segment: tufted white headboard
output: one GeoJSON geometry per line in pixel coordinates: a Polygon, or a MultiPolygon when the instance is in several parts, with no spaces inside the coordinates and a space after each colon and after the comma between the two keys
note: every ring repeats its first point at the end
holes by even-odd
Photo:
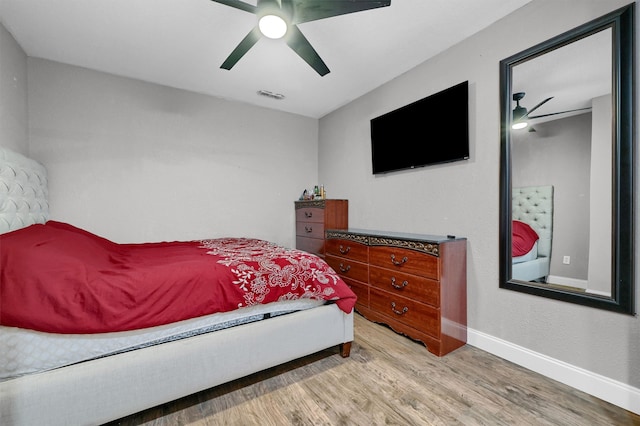
{"type": "Polygon", "coordinates": [[[534,187],[521,187],[512,189],[512,219],[521,221],[528,224],[535,230],[539,237],[538,248],[538,252],[539,256],[550,257],[551,253],[553,228],[553,186],[536,186],[534,187]]]}
{"type": "Polygon", "coordinates": [[[25,227],[37,223],[45,223],[49,217],[48,194],[46,169],[39,163],[16,152],[0,147],[0,234],[25,227]]]}

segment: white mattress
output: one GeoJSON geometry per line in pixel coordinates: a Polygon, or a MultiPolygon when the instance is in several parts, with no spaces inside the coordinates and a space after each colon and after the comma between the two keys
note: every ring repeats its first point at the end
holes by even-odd
{"type": "Polygon", "coordinates": [[[191,336],[263,319],[265,314],[278,315],[293,311],[313,308],[322,305],[324,301],[305,299],[299,299],[252,306],[230,312],[214,314],[166,325],[139,330],[112,333],[90,334],[53,334],[12,327],[0,326],[0,381],[6,380],[32,373],[49,370],[84,361],[191,336]]]}

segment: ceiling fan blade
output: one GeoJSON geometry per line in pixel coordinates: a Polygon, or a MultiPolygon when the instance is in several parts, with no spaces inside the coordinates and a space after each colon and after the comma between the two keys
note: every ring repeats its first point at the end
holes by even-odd
{"type": "Polygon", "coordinates": [[[246,11],[255,14],[257,10],[256,6],[249,4],[239,0],[210,0],[212,1],[238,9],[246,11]]]}
{"type": "Polygon", "coordinates": [[[256,42],[260,39],[261,35],[259,28],[256,26],[253,30],[249,32],[227,58],[221,66],[221,68],[229,70],[239,61],[256,42]]]}
{"type": "Polygon", "coordinates": [[[545,114],[534,116],[530,116],[527,118],[534,119],[539,118],[556,115],[562,114],[579,111],[585,110],[589,110],[592,108],[590,107],[584,107],[586,108],[581,108],[569,110],[558,112],[545,114]]]}
{"type": "Polygon", "coordinates": [[[282,0],[258,0],[256,1],[257,5],[257,9],[260,10],[264,8],[271,7],[280,9],[282,0]]]}
{"type": "Polygon", "coordinates": [[[287,44],[304,60],[321,76],[323,76],[330,72],[330,71],[326,65],[312,46],[299,29],[293,24],[289,29],[290,33],[287,39],[287,44]]]}
{"type": "Polygon", "coordinates": [[[279,0],[280,2],[280,7],[281,11],[285,14],[293,25],[294,7],[295,7],[294,2],[294,0],[279,0]]]}
{"type": "Polygon", "coordinates": [[[531,112],[535,111],[537,109],[547,102],[554,98],[553,97],[549,97],[539,103],[528,111],[527,117],[530,117],[531,112]]]}
{"type": "Polygon", "coordinates": [[[383,7],[390,6],[392,0],[292,0],[294,4],[294,14],[291,21],[296,24],[347,14],[378,8],[383,7]]]}

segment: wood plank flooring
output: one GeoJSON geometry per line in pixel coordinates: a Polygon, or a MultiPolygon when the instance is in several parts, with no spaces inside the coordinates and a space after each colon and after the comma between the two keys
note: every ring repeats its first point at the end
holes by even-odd
{"type": "Polygon", "coordinates": [[[336,347],[184,398],[113,422],[109,426],[126,425],[240,425],[280,426],[285,425],[507,425],[560,425],[565,426],[612,425],[640,425],[639,416],[468,345],[440,358],[429,353],[422,345],[395,333],[386,327],[372,323],[356,314],[355,319],[355,338],[349,358],[341,358],[336,347]]]}

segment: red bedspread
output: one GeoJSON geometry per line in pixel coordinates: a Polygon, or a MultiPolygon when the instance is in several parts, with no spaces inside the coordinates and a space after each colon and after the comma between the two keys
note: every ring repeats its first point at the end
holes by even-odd
{"type": "Polygon", "coordinates": [[[306,298],[334,301],[342,311],[350,313],[357,297],[332,269],[321,258],[302,251],[284,248],[262,240],[242,238],[227,238],[198,241],[133,244],[118,244],[65,223],[50,221],[43,225],[34,225],[0,236],[0,324],[55,333],[100,333],[145,328],[252,305],[290,299],[306,298]]]}

